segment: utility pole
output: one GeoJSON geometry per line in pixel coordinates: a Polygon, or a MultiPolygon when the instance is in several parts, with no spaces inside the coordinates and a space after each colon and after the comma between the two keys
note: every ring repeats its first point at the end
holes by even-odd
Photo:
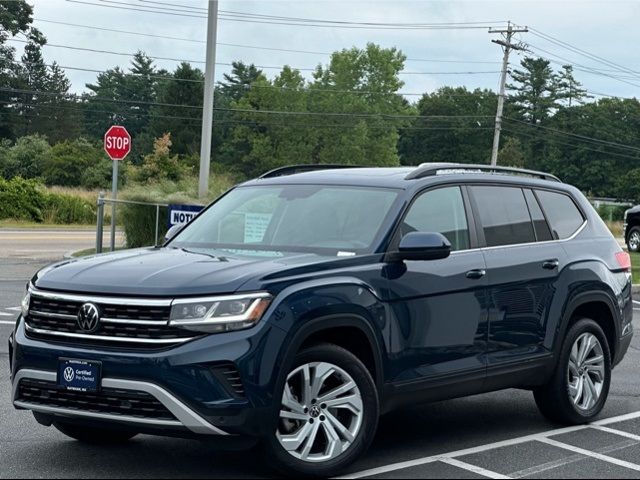
{"type": "Polygon", "coordinates": [[[218,12],[218,0],[209,0],[208,11],[208,21],[204,94],[202,128],[200,165],[199,182],[199,197],[202,199],[208,195],[210,171],[211,165],[211,154],[213,127],[214,103],[215,75],[216,58],[217,36],[218,12]]]}
{"type": "Polygon", "coordinates": [[[492,167],[497,165],[503,118],[504,105],[506,92],[506,82],[508,73],[509,61],[509,57],[511,50],[525,50],[524,46],[520,44],[513,44],[512,41],[514,33],[528,33],[528,27],[521,28],[517,28],[509,21],[507,29],[490,29],[489,33],[494,34],[496,33],[503,34],[505,40],[492,40],[492,42],[502,46],[504,50],[502,73],[501,75],[500,92],[498,98],[498,104],[495,125],[495,130],[491,162],[492,167]]]}

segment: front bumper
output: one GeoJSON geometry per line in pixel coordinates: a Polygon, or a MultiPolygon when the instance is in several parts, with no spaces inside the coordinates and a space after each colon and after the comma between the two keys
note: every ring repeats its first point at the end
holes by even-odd
{"type": "Polygon", "coordinates": [[[261,436],[270,428],[264,418],[272,418],[273,402],[273,385],[276,369],[274,365],[275,357],[266,346],[282,344],[284,332],[264,324],[250,330],[207,336],[168,350],[151,352],[78,346],[29,338],[25,331],[24,321],[21,320],[12,338],[12,355],[13,403],[16,408],[29,410],[55,418],[63,417],[76,422],[122,425],[147,431],[150,426],[163,435],[163,429],[174,435],[182,431],[186,436],[201,435],[226,436],[230,435],[261,436]],[[132,417],[125,415],[65,408],[21,400],[16,396],[21,380],[34,380],[56,383],[59,358],[70,358],[102,362],[102,388],[149,394],[172,413],[175,420],[132,417]],[[221,376],[215,374],[218,365],[234,365],[243,383],[242,395],[232,392],[221,376]]]}

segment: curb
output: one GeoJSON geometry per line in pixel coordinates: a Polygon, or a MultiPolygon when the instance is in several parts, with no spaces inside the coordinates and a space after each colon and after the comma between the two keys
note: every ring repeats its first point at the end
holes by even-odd
{"type": "Polygon", "coordinates": [[[640,284],[636,284],[632,285],[632,294],[635,295],[640,294],[640,284]]]}

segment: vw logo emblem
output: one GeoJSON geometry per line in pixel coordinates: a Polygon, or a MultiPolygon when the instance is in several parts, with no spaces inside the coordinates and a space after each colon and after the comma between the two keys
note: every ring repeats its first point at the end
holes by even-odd
{"type": "Polygon", "coordinates": [[[73,368],[71,367],[66,367],[63,373],[64,378],[66,382],[71,382],[73,381],[75,377],[75,373],[73,368]]]}
{"type": "Polygon", "coordinates": [[[100,313],[98,308],[96,305],[89,303],[83,305],[80,309],[78,314],[77,321],[79,328],[84,332],[88,333],[92,333],[96,331],[99,326],[100,320],[100,313]]]}

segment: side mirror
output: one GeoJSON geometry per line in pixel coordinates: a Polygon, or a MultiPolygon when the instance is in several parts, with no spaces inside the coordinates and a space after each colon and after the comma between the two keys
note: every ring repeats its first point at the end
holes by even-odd
{"type": "Polygon", "coordinates": [[[170,241],[171,240],[183,230],[186,225],[184,224],[180,224],[182,225],[175,225],[169,229],[165,235],[164,239],[164,243],[166,243],[170,241]]]}
{"type": "Polygon", "coordinates": [[[447,258],[451,252],[451,245],[447,238],[438,233],[411,232],[404,236],[401,240],[398,251],[391,254],[395,260],[435,260],[447,258]]]}

